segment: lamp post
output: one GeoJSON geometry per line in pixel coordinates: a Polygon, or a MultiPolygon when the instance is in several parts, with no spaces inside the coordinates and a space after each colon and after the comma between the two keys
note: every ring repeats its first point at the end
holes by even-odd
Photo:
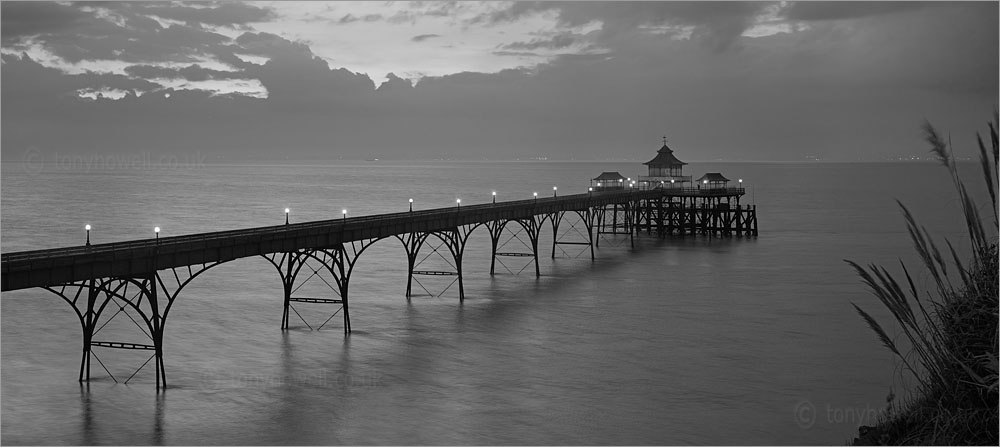
{"type": "Polygon", "coordinates": [[[347,210],[346,209],[342,209],[342,215],[344,220],[346,220],[347,212],[347,210]]]}
{"type": "Polygon", "coordinates": [[[492,191],[492,203],[495,204],[496,202],[496,195],[497,195],[496,191],[492,191]]]}
{"type": "Polygon", "coordinates": [[[90,223],[85,225],[86,235],[86,246],[90,246],[90,235],[91,227],[90,223]]]}
{"type": "Polygon", "coordinates": [[[536,203],[537,202],[537,198],[538,194],[537,192],[533,192],[533,196],[536,203]]]}
{"type": "Polygon", "coordinates": [[[593,188],[594,187],[588,187],[588,196],[592,196],[593,188]]]}
{"type": "Polygon", "coordinates": [[[414,200],[415,199],[411,198],[409,200],[409,212],[412,213],[413,211],[413,204],[414,200]]]}
{"type": "Polygon", "coordinates": [[[462,199],[458,198],[456,200],[456,206],[459,210],[460,208],[461,200],[462,199]]]}
{"type": "Polygon", "coordinates": [[[557,186],[553,186],[553,197],[557,197],[557,186]]]}
{"type": "Polygon", "coordinates": [[[289,218],[290,210],[289,208],[285,208],[284,210],[285,214],[285,224],[288,225],[289,223],[289,218]]]}
{"type": "Polygon", "coordinates": [[[154,229],[155,238],[158,242],[158,236],[160,232],[160,227],[156,226],[154,229]]]}

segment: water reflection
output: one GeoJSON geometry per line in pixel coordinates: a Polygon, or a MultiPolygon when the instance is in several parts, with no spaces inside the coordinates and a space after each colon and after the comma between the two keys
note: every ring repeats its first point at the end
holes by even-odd
{"type": "Polygon", "coordinates": [[[95,433],[94,420],[89,383],[83,381],[80,385],[81,413],[82,426],[81,431],[83,437],[81,445],[93,445],[97,443],[97,437],[95,433]]]}
{"type": "MultiPolygon", "coordinates": [[[[113,443],[119,443],[124,440],[113,440],[124,435],[132,438],[129,434],[134,428],[142,427],[143,411],[132,411],[125,413],[104,413],[94,407],[109,404],[107,401],[108,395],[99,393],[94,394],[89,383],[84,382],[79,385],[80,399],[80,445],[91,445],[113,443]],[[110,424],[100,424],[101,419],[107,422],[110,414],[113,419],[110,424]]],[[[166,429],[165,425],[166,403],[166,391],[155,392],[154,410],[148,444],[153,445],[162,445],[166,443],[166,429]]],[[[105,388],[104,391],[121,387],[128,388],[123,385],[116,385],[110,388],[105,388]]],[[[140,444],[136,439],[128,439],[124,441],[140,444]]],[[[144,393],[139,393],[139,399],[145,399],[144,393]]]]}
{"type": "Polygon", "coordinates": [[[157,445],[161,445],[165,444],[164,438],[165,434],[164,425],[164,419],[166,395],[166,390],[156,393],[156,397],[154,417],[154,425],[151,444],[157,445]]]}

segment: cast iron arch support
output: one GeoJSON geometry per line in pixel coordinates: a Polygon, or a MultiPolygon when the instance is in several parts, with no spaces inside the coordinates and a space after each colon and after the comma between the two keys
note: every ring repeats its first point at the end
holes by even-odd
{"type": "MultiPolygon", "coordinates": [[[[551,214],[550,218],[552,226],[553,236],[552,249],[551,258],[555,258],[557,244],[588,245],[590,250],[591,260],[595,260],[593,231],[595,214],[592,208],[589,207],[583,210],[578,210],[568,211],[576,214],[584,224],[586,231],[587,242],[572,242],[574,241],[562,242],[559,241],[559,228],[566,211],[559,211],[551,214]]],[[[571,227],[575,229],[575,225],[571,224],[571,227]]]]}
{"type": "MultiPolygon", "coordinates": [[[[551,216],[547,215],[536,215],[529,218],[498,221],[494,221],[486,224],[491,236],[492,246],[491,275],[495,274],[495,264],[497,256],[531,256],[535,265],[536,277],[540,277],[540,270],[538,258],[538,241],[541,228],[544,223],[551,216]],[[505,243],[500,245],[499,241],[504,229],[511,223],[515,223],[520,226],[526,233],[529,239],[529,243],[524,244],[533,251],[529,254],[514,252],[497,252],[505,243]]],[[[515,233],[507,242],[514,239],[520,240],[515,233]]]]}

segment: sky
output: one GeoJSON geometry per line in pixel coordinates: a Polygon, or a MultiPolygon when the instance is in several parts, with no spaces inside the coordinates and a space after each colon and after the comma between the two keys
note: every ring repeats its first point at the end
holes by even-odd
{"type": "Polygon", "coordinates": [[[998,101],[998,2],[65,2],[4,2],[0,3],[0,157],[4,162],[37,156],[197,155],[208,160],[468,159],[650,160],[666,136],[677,157],[684,161],[863,160],[929,155],[919,128],[926,119],[953,138],[956,155],[976,157],[975,132],[984,132],[998,101]]]}

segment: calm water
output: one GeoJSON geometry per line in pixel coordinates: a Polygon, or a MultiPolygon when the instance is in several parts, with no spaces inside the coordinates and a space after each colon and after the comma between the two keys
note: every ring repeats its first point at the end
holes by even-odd
{"type": "MultiPolygon", "coordinates": [[[[623,237],[605,236],[594,263],[577,246],[547,257],[552,229],[543,231],[542,277],[536,280],[531,266],[517,276],[498,266],[498,275],[489,276],[489,240],[485,232],[474,234],[465,254],[466,297],[461,305],[455,289],[440,296],[404,297],[406,263],[402,248],[394,239],[379,242],[362,256],[351,282],[352,335],[345,338],[339,316],[317,333],[293,316],[291,331],[280,332],[281,282],[272,267],[260,258],[242,259],[208,271],[184,289],[166,325],[165,368],[171,387],[158,396],[150,364],[127,385],[115,384],[96,360],[89,391],[76,382],[80,354],[80,324],[64,301],[41,289],[2,293],[2,441],[4,444],[841,444],[885,406],[885,398],[897,372],[893,361],[849,305],[852,301],[884,316],[842,259],[891,264],[914,258],[894,199],[899,197],[933,232],[963,242],[960,221],[953,217],[958,208],[944,170],[932,164],[692,164],[685,169],[696,176],[717,170],[732,178],[742,177],[751,192],[743,203],[757,201],[761,237],[668,239],[640,236],[633,250],[623,237]]],[[[92,224],[95,243],[150,237],[155,224],[165,236],[282,223],[284,207],[292,208],[292,221],[338,217],[343,207],[351,216],[405,210],[410,196],[418,209],[487,202],[495,189],[500,201],[587,190],[588,179],[608,169],[633,177],[639,173],[641,163],[355,162],[334,165],[171,165],[87,166],[63,160],[62,163],[4,164],[2,168],[2,247],[4,252],[82,244],[84,222],[92,224]]],[[[140,352],[95,350],[115,377],[127,376],[147,358],[140,352]]],[[[121,314],[97,338],[142,342],[143,335],[121,314]]],[[[295,306],[314,327],[330,314],[321,306],[295,306]]],[[[449,279],[420,279],[436,295],[449,279]]],[[[525,263],[517,258],[503,259],[515,274],[525,263]]]]}

